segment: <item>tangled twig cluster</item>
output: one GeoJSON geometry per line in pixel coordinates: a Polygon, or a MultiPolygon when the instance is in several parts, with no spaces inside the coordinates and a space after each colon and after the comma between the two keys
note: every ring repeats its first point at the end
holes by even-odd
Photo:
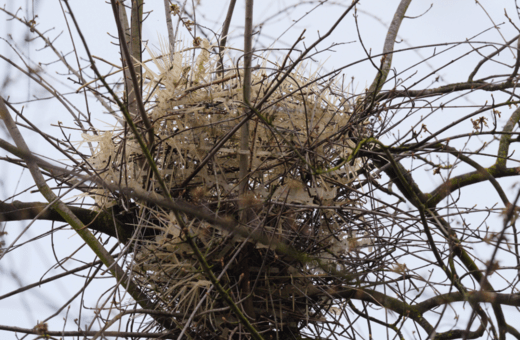
{"type": "MultiPolygon", "coordinates": [[[[251,232],[264,235],[268,243],[214,227],[202,220],[185,218],[190,233],[197,236],[198,246],[237,304],[253,306],[245,311],[261,331],[297,329],[302,322],[324,322],[325,311],[333,307],[325,301],[313,301],[312,296],[316,281],[327,277],[321,265],[333,261],[340,271],[355,272],[343,258],[347,250],[372,247],[369,237],[356,237],[364,222],[358,209],[363,203],[356,188],[359,173],[363,168],[363,158],[347,162],[356,145],[350,138],[370,133],[365,123],[354,121],[351,103],[338,94],[334,80],[318,81],[316,73],[306,77],[302,68],[291,73],[258,111],[251,112],[242,102],[242,71],[236,67],[217,74],[217,55],[212,56],[210,42],[202,41],[197,57],[191,48],[171,54],[166,50],[159,56],[150,51],[157,71],[153,71],[151,65],[143,64],[146,83],[143,98],[148,98],[147,110],[156,137],[152,153],[160,174],[174,198],[187,200],[209,213],[231,218],[251,232]],[[249,174],[240,179],[238,157],[241,151],[234,131],[241,120],[250,118],[249,174]],[[283,256],[277,249],[281,243],[307,257],[283,256]],[[247,181],[245,193],[239,193],[239,183],[247,181]]],[[[218,331],[223,323],[234,323],[235,318],[215,291],[211,298],[201,301],[210,287],[191,248],[182,237],[181,228],[173,213],[147,202],[124,202],[125,198],[101,188],[94,188],[91,192],[99,207],[132,206],[140,224],[156,231],[155,237],[135,235],[138,246],[132,267],[134,278],[163,308],[187,316],[176,321],[180,328],[190,315],[197,315],[198,334],[218,331]]],[[[128,129],[121,128],[85,138],[98,143],[96,151],[89,162],[100,172],[104,181],[147,190],[161,195],[161,188],[144,160],[143,152],[128,129]]],[[[279,66],[264,58],[258,58],[261,64],[253,70],[252,93],[253,103],[261,98],[279,79],[279,66]],[[277,71],[268,75],[269,68],[277,71]]]]}

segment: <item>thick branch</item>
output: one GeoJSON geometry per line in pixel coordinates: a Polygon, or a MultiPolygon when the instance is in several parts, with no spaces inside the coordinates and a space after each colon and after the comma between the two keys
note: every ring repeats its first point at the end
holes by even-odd
{"type": "MultiPolygon", "coordinates": [[[[503,134],[501,137],[498,150],[496,163],[494,167],[502,169],[506,168],[506,164],[509,152],[509,149],[511,141],[511,134],[503,134]]],[[[513,113],[508,120],[506,124],[503,129],[504,132],[512,132],[514,128],[520,119],[520,107],[513,112],[513,113]]]]}
{"type": "Polygon", "coordinates": [[[140,64],[142,61],[141,49],[142,49],[141,43],[142,39],[142,29],[143,7],[143,0],[132,0],[131,21],[131,39],[130,46],[132,61],[133,65],[135,62],[135,70],[139,84],[138,88],[134,90],[139,92],[139,97],[142,98],[142,68],[140,64]]]}
{"type": "Polygon", "coordinates": [[[394,15],[393,19],[387,32],[383,50],[383,56],[381,62],[381,67],[378,71],[378,73],[368,91],[374,96],[378,94],[386,80],[391,67],[395,41],[401,24],[405,16],[405,14],[412,0],[401,0],[401,1],[394,15]]]}
{"type": "MultiPolygon", "coordinates": [[[[429,335],[433,334],[435,329],[424,317],[424,312],[429,311],[418,307],[419,304],[415,305],[410,305],[403,301],[373,290],[351,289],[346,289],[346,290],[334,292],[328,291],[329,296],[344,299],[355,299],[371,303],[378,306],[382,306],[395,312],[403,316],[411,319],[418,323],[429,335]]],[[[466,330],[452,330],[442,333],[438,333],[435,335],[435,339],[455,339],[463,337],[465,333],[467,339],[472,339],[480,337],[483,333],[484,329],[480,329],[472,332],[471,331],[466,334],[466,330]]]]}
{"type": "Polygon", "coordinates": [[[464,155],[459,151],[452,147],[444,146],[443,148],[453,155],[457,157],[469,165],[475,168],[477,172],[492,184],[502,200],[506,208],[508,208],[510,204],[509,200],[508,200],[507,196],[502,188],[496,180],[494,176],[491,175],[487,169],[483,168],[480,164],[468,157],[464,155]]]}
{"type": "Polygon", "coordinates": [[[224,67],[223,63],[224,53],[227,41],[229,30],[230,25],[234,10],[236,2],[236,0],[231,0],[228,9],[226,17],[223,24],[220,41],[219,42],[219,57],[217,67],[217,71],[219,76],[223,76],[224,72],[223,71],[224,67]]]}
{"type": "Polygon", "coordinates": [[[420,313],[424,313],[444,304],[455,302],[473,301],[480,303],[497,303],[502,305],[515,306],[520,306],[520,295],[514,294],[505,294],[480,291],[469,291],[465,296],[458,292],[447,293],[439,295],[418,303],[414,306],[420,313]]]}
{"type": "Polygon", "coordinates": [[[378,100],[401,97],[416,98],[423,98],[465,90],[481,90],[491,92],[499,91],[517,86],[514,82],[508,80],[508,81],[501,83],[474,82],[464,82],[452,84],[430,89],[412,90],[402,90],[398,91],[392,90],[382,93],[378,100]]]}
{"type": "MultiPolygon", "coordinates": [[[[434,207],[452,192],[461,188],[488,180],[488,177],[481,171],[474,171],[451,178],[432,191],[432,192],[426,195],[430,197],[427,202],[427,207],[434,207]]],[[[507,177],[520,175],[520,167],[514,168],[499,169],[495,167],[485,168],[487,173],[495,178],[507,177]]]]}
{"type": "MultiPolygon", "coordinates": [[[[77,207],[69,206],[69,208],[89,229],[101,232],[109,236],[117,238],[121,243],[126,243],[132,235],[134,228],[130,225],[125,225],[116,219],[108,212],[102,211],[98,212],[88,209],[77,207]]],[[[61,222],[67,222],[56,210],[51,208],[43,211],[48,205],[47,203],[33,202],[25,202],[15,201],[11,203],[0,202],[0,222],[28,220],[31,220],[37,217],[40,220],[45,220],[61,222]]]]}
{"type": "MultiPolygon", "coordinates": [[[[124,27],[122,27],[120,17],[121,11],[120,9],[122,5],[114,0],[112,0],[112,7],[118,30],[119,37],[121,41],[121,45],[122,55],[125,56],[126,60],[130,61],[127,66],[131,76],[132,86],[136,101],[139,114],[145,125],[148,135],[148,144],[150,147],[153,143],[154,135],[153,127],[146,113],[140,92],[140,81],[138,74],[141,65],[137,65],[137,71],[134,65],[134,56],[130,54],[125,35],[124,27]]],[[[132,27],[132,40],[135,33],[137,28],[132,27]]],[[[139,56],[138,63],[140,60],[140,49],[139,52],[139,56]]]]}

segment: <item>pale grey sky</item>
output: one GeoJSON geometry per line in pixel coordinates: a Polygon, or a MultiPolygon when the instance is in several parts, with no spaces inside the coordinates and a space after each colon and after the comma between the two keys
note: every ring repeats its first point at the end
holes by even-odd
{"type": "MultiPolygon", "coordinates": [[[[465,43],[450,50],[409,71],[404,71],[411,65],[433,55],[434,48],[427,48],[396,53],[393,59],[393,66],[400,74],[398,78],[420,79],[436,68],[487,42],[502,43],[519,33],[504,15],[505,11],[516,25],[520,25],[513,0],[481,0],[480,5],[473,0],[413,0],[407,14],[411,17],[421,16],[403,21],[399,35],[402,40],[395,46],[396,50],[417,46],[461,42],[480,34],[471,44],[465,43]]],[[[82,241],[71,232],[67,235],[60,233],[52,240],[48,236],[21,251],[14,251],[3,258],[0,264],[0,295],[15,289],[20,285],[36,282],[55,261],[49,245],[54,244],[58,258],[65,256],[82,241]],[[13,272],[19,275],[19,283],[8,276],[13,272]]],[[[309,45],[321,34],[327,31],[350,1],[331,1],[299,20],[310,9],[318,5],[319,1],[308,1],[308,5],[299,7],[289,14],[277,16],[262,29],[262,43],[275,48],[288,48],[305,28],[305,44],[309,45]],[[295,25],[287,33],[280,37],[291,25],[295,25]]],[[[49,315],[84,283],[82,277],[45,285],[42,289],[35,288],[22,299],[18,296],[0,301],[0,323],[32,329],[40,315],[49,315]],[[44,301],[39,298],[43,293],[49,298],[44,301]]],[[[116,31],[110,6],[103,0],[70,0],[93,55],[118,63],[118,48],[113,44],[116,31]]],[[[353,17],[350,13],[332,35],[317,48],[324,49],[334,43],[344,43],[316,56],[315,60],[322,64],[323,72],[331,71],[365,58],[353,17]]],[[[399,0],[362,0],[358,8],[358,23],[363,44],[371,54],[381,53],[387,25],[391,20],[399,0]]],[[[62,33],[55,43],[60,51],[68,54],[73,49],[58,0],[9,0],[6,4],[7,10],[14,11],[21,6],[20,16],[31,15],[34,2],[39,29],[53,38],[62,33]]],[[[71,122],[70,116],[53,101],[38,101],[26,104],[24,114],[48,133],[62,135],[58,128],[50,125],[61,121],[67,125],[71,122]]],[[[0,60],[0,80],[10,74],[12,84],[1,96],[10,96],[14,102],[49,96],[45,91],[0,60]]],[[[158,48],[158,38],[167,36],[162,0],[145,1],[146,11],[152,11],[145,24],[143,34],[151,48],[158,48]]],[[[1,162],[0,167],[2,199],[33,184],[28,173],[20,174],[20,169],[1,162]]],[[[474,53],[436,73],[441,79],[434,86],[466,80],[468,75],[482,57],[474,53]]],[[[217,0],[201,0],[198,22],[218,33],[229,1],[217,0]]],[[[352,65],[342,71],[348,81],[354,76],[354,85],[359,93],[372,82],[376,71],[369,61],[352,65]]],[[[465,189],[460,204],[471,207],[477,200],[480,207],[493,205],[499,199],[486,185],[465,189]]],[[[268,17],[301,1],[255,1],[255,23],[268,17]]],[[[55,72],[63,69],[57,63],[45,67],[49,81],[62,91],[70,93],[76,90],[77,86],[55,72]]],[[[36,52],[44,46],[40,40],[33,40],[29,46],[19,46],[21,52],[40,62],[49,62],[56,59],[47,51],[36,52]]],[[[6,22],[7,15],[0,13],[2,37],[13,36],[16,42],[26,34],[26,27],[13,21],[6,22]]],[[[428,121],[429,130],[434,130],[454,120],[463,112],[446,109],[445,118],[428,121]]],[[[496,63],[486,63],[476,78],[510,72],[506,67],[496,63]]],[[[243,1],[238,1],[231,34],[238,37],[243,25],[243,1]]],[[[39,138],[26,134],[32,150],[47,155],[50,148],[39,138]]],[[[34,237],[51,228],[51,223],[38,222],[26,233],[26,237],[34,237]]],[[[465,105],[480,104],[492,99],[488,93],[479,93],[468,97],[465,105]]],[[[7,245],[27,223],[13,223],[8,229],[9,235],[5,238],[7,245]]],[[[102,130],[114,123],[110,116],[97,114],[95,121],[102,130]]],[[[427,189],[436,187],[442,179],[425,173],[423,183],[427,189]]],[[[16,57],[5,41],[0,41],[0,54],[10,58],[16,57]]],[[[509,49],[501,52],[501,60],[510,64],[516,59],[509,49]]],[[[79,307],[77,303],[72,305],[67,323],[71,328],[79,307]]],[[[71,99],[81,110],[85,110],[85,104],[81,97],[70,95],[71,99]]],[[[34,201],[43,201],[40,195],[28,193],[21,198],[34,201]]],[[[59,318],[50,323],[51,329],[61,329],[64,322],[59,318]]],[[[0,331],[0,339],[15,339],[13,333],[0,331]]],[[[230,42],[231,46],[241,48],[243,40],[234,38],[230,42]]],[[[91,112],[99,112],[102,108],[91,99],[91,112]]],[[[421,89],[432,85],[429,78],[416,86],[421,89]]],[[[90,261],[95,257],[83,248],[84,259],[90,261]]],[[[85,55],[74,29],[75,45],[85,55]]],[[[435,47],[435,54],[448,49],[451,45],[435,47]]],[[[476,253],[486,256],[490,249],[475,249],[476,253]]],[[[502,114],[501,127],[512,110],[502,114]]],[[[73,132],[72,141],[80,141],[81,135],[73,132]]],[[[91,289],[107,289],[101,283],[91,289]]],[[[76,66],[76,61],[72,55],[67,59],[76,66]]],[[[83,316],[82,325],[89,321],[89,316],[83,316]]],[[[508,188],[514,183],[501,180],[508,188]]],[[[0,135],[4,138],[6,133],[1,126],[0,135]]],[[[316,65],[309,64],[309,69],[316,70],[316,65]]],[[[95,300],[86,300],[93,307],[95,300]]],[[[485,53],[492,51],[494,47],[488,47],[485,53]]],[[[80,265],[72,262],[69,268],[80,265]]]]}

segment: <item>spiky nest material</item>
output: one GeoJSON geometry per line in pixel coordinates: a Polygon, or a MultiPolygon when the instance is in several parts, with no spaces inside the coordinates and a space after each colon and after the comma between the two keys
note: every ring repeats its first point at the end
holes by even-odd
{"type": "MultiPolygon", "coordinates": [[[[312,256],[332,261],[342,270],[349,271],[350,262],[345,257],[349,250],[369,243],[366,238],[356,238],[357,225],[364,223],[354,208],[363,203],[355,186],[363,160],[343,164],[355,145],[350,137],[368,132],[361,122],[354,121],[350,104],[343,97],[335,94],[336,83],[316,81],[316,74],[304,77],[304,69],[297,69],[290,74],[260,109],[262,117],[253,116],[249,125],[249,174],[247,180],[247,194],[239,195],[238,133],[230,138],[213,157],[189,182],[185,182],[212,148],[242,119],[247,111],[242,102],[243,69],[231,67],[220,74],[216,72],[218,55],[209,53],[212,47],[204,40],[195,59],[193,49],[175,52],[172,59],[167,51],[160,56],[150,52],[156,72],[148,64],[143,64],[145,83],[143,98],[149,98],[146,106],[156,137],[153,149],[153,156],[161,174],[176,199],[186,200],[211,213],[238,219],[239,209],[247,210],[247,229],[261,231],[270,238],[312,256]]],[[[251,239],[240,249],[245,239],[214,227],[204,221],[186,217],[191,233],[197,236],[197,241],[216,275],[220,275],[228,261],[233,261],[221,280],[238,305],[243,306],[260,332],[286,331],[295,332],[309,322],[322,322],[330,304],[312,299],[312,292],[330,281],[324,272],[311,263],[285,259],[267,244],[263,244],[251,239]]],[[[150,203],[136,201],[133,213],[141,226],[156,229],[156,238],[135,236],[137,246],[131,268],[134,277],[146,293],[156,301],[161,309],[180,313],[186,317],[173,318],[180,330],[211,285],[202,271],[190,247],[183,241],[178,224],[172,213],[150,203]]],[[[148,174],[142,151],[129,130],[120,128],[93,136],[85,136],[85,140],[99,143],[90,161],[105,181],[160,192],[156,179],[148,174]]],[[[216,291],[212,291],[196,312],[189,332],[204,338],[227,338],[227,333],[236,320],[216,291]]],[[[251,97],[254,106],[281,77],[279,66],[259,57],[261,65],[253,70],[251,97]]],[[[101,188],[94,188],[91,193],[99,208],[130,203],[122,198],[101,188]]]]}

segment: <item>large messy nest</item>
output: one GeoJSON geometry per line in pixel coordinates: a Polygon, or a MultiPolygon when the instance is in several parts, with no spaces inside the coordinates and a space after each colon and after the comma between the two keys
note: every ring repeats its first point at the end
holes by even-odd
{"type": "MultiPolygon", "coordinates": [[[[247,210],[247,223],[241,224],[250,230],[261,231],[267,238],[315,258],[333,264],[340,272],[356,272],[357,263],[350,260],[361,252],[369,255],[372,244],[366,233],[360,206],[364,204],[359,184],[364,165],[362,158],[346,163],[360,135],[369,133],[365,122],[355,120],[351,103],[333,79],[321,80],[302,66],[291,73],[260,109],[261,117],[255,114],[249,124],[249,174],[246,180],[239,177],[239,133],[234,134],[194,177],[193,172],[212,149],[249,112],[243,103],[243,70],[240,63],[217,72],[219,56],[206,40],[200,46],[159,55],[149,51],[152,63],[143,63],[145,86],[143,96],[155,134],[153,157],[174,199],[187,201],[205,211],[240,222],[240,210],[247,210]],[[247,194],[239,194],[239,183],[247,180],[247,194]]],[[[261,333],[280,332],[296,332],[310,323],[325,323],[335,309],[330,301],[313,298],[313,294],[336,279],[313,262],[286,257],[273,246],[223,230],[190,216],[183,216],[214,273],[261,333]],[[222,271],[231,262],[223,276],[222,271]]],[[[141,230],[155,230],[155,237],[142,237],[138,231],[133,238],[136,243],[131,269],[133,277],[160,309],[184,316],[171,318],[180,331],[190,317],[195,314],[188,332],[201,338],[226,338],[238,321],[215,289],[208,293],[211,283],[204,274],[189,245],[185,243],[173,213],[148,202],[130,200],[100,188],[92,188],[91,194],[100,209],[118,205],[133,213],[141,230]]],[[[149,172],[143,153],[130,130],[122,125],[84,139],[98,144],[89,162],[105,181],[129,187],[139,187],[161,195],[160,185],[149,172]]],[[[252,78],[251,102],[254,106],[281,78],[280,65],[256,55],[252,78]]]]}

